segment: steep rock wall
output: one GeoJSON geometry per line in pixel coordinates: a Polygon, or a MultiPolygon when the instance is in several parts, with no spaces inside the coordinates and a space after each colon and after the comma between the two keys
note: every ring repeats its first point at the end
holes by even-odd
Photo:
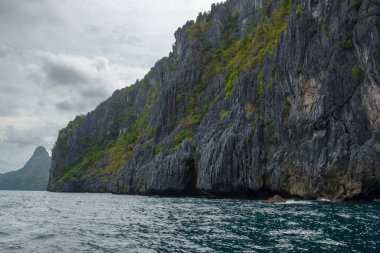
{"type": "Polygon", "coordinates": [[[89,114],[78,118],[61,131],[53,155],[53,163],[50,180],[50,191],[103,191],[119,193],[156,194],[202,194],[255,196],[275,192],[309,198],[322,197],[346,199],[350,198],[378,196],[380,192],[380,134],[379,130],[380,82],[380,1],[364,0],[357,6],[352,0],[334,1],[294,1],[231,0],[212,6],[211,12],[199,15],[196,22],[189,22],[175,33],[176,42],[169,56],[159,61],[145,77],[134,85],[119,91],[89,114]]]}

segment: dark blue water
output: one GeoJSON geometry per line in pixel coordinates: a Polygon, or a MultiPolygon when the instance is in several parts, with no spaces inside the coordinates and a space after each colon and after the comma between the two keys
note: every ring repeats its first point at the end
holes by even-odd
{"type": "Polygon", "coordinates": [[[16,192],[0,191],[0,252],[158,252],[187,251],[212,252],[218,251],[237,252],[331,252],[380,252],[380,203],[364,204],[341,204],[319,201],[303,201],[299,202],[289,201],[284,204],[268,204],[261,201],[184,198],[164,198],[133,196],[122,196],[107,194],[74,194],[39,192],[16,192]]]}

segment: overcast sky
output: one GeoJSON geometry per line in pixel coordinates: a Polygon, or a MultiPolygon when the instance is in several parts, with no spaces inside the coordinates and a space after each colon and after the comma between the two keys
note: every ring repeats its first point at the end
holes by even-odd
{"type": "Polygon", "coordinates": [[[37,146],[42,145],[50,152],[57,137],[58,131],[77,115],[86,113],[92,110],[115,90],[134,83],[136,79],[141,79],[158,59],[168,55],[174,42],[174,31],[188,20],[195,19],[198,13],[209,10],[212,3],[221,1],[211,0],[119,0],[0,0],[0,173],[18,169],[22,167],[37,146]]]}

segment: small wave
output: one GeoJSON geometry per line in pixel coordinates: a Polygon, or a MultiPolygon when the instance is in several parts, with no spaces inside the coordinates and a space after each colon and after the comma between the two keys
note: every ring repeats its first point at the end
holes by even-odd
{"type": "Polygon", "coordinates": [[[287,200],[284,202],[280,202],[275,204],[290,205],[296,204],[303,205],[309,205],[314,203],[310,201],[294,200],[287,200]]]}
{"type": "Polygon", "coordinates": [[[335,251],[340,252],[350,250],[360,252],[365,250],[377,252],[375,248],[378,241],[376,222],[379,218],[377,202],[372,205],[340,205],[312,200],[289,200],[281,204],[269,204],[259,201],[255,201],[195,199],[154,199],[141,196],[110,196],[97,195],[98,200],[76,206],[77,196],[90,196],[86,195],[48,193],[52,200],[47,201],[31,198],[30,202],[35,203],[35,208],[26,209],[26,205],[14,205],[13,210],[0,210],[0,252],[61,252],[65,250],[83,252],[116,252],[126,248],[131,252],[163,251],[168,248],[181,252],[208,251],[227,249],[238,252],[280,252],[301,251],[308,248],[312,252],[335,251]]]}
{"type": "Polygon", "coordinates": [[[281,251],[288,251],[293,250],[295,246],[293,244],[286,242],[280,242],[280,243],[275,245],[274,247],[278,249],[281,249],[281,251]]]}
{"type": "Polygon", "coordinates": [[[337,246],[347,246],[346,244],[330,239],[326,239],[322,240],[318,240],[317,242],[323,244],[337,246]]]}
{"type": "Polygon", "coordinates": [[[62,213],[62,211],[58,209],[52,207],[48,207],[49,211],[52,212],[62,213]]]}
{"type": "MultiPolygon", "coordinates": [[[[268,246],[253,245],[249,246],[253,249],[262,250],[269,250],[272,248],[268,246]]],[[[249,252],[248,250],[247,252],[249,252]]]]}
{"type": "Polygon", "coordinates": [[[310,236],[315,236],[322,235],[322,232],[320,231],[307,230],[297,229],[284,229],[286,230],[281,230],[271,231],[270,234],[275,236],[288,235],[293,235],[310,236]]]}
{"type": "Polygon", "coordinates": [[[299,225],[299,223],[292,221],[285,223],[290,226],[295,226],[299,225]]]}
{"type": "Polygon", "coordinates": [[[42,235],[38,235],[33,238],[35,240],[42,240],[49,239],[55,237],[55,235],[53,234],[40,234],[42,235]]]}
{"type": "MultiPolygon", "coordinates": [[[[18,250],[22,250],[24,248],[20,245],[16,244],[12,245],[5,245],[5,252],[18,250]]],[[[0,250],[2,249],[0,246],[0,250]]]]}
{"type": "Polygon", "coordinates": [[[324,198],[320,198],[318,199],[317,200],[317,201],[326,202],[333,202],[331,200],[324,198]]]}
{"type": "Polygon", "coordinates": [[[337,215],[343,218],[350,219],[351,217],[352,216],[348,214],[344,214],[341,213],[337,214],[337,215]]]}

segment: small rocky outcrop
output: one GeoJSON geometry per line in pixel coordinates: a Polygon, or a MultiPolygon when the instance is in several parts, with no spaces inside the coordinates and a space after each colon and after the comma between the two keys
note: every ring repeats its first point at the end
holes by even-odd
{"type": "Polygon", "coordinates": [[[282,197],[279,195],[274,195],[274,196],[270,198],[267,200],[265,201],[268,203],[284,203],[286,200],[282,197]]]}
{"type": "Polygon", "coordinates": [[[309,198],[327,197],[331,199],[349,199],[357,197],[375,197],[380,195],[380,3],[376,0],[351,1],[251,0],[228,0],[224,3],[213,5],[209,13],[200,14],[195,22],[188,22],[175,33],[176,41],[170,54],[158,62],[144,78],[131,86],[115,92],[111,97],[85,116],[79,116],[60,132],[53,153],[53,163],[50,175],[49,191],[74,191],[113,192],[123,194],[158,194],[173,193],[182,194],[241,195],[253,197],[266,193],[280,192],[290,196],[309,198]]]}

